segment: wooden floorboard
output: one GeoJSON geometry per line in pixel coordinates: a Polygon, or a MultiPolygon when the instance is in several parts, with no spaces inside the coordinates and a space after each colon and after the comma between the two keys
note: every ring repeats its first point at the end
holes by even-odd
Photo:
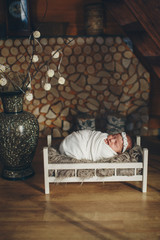
{"type": "Polygon", "coordinates": [[[36,174],[32,177],[23,181],[10,181],[0,178],[0,239],[3,240],[68,240],[108,240],[112,239],[119,240],[139,239],[156,240],[160,239],[160,140],[156,137],[147,137],[143,139],[143,144],[149,148],[149,166],[148,191],[145,195],[141,191],[141,183],[137,182],[117,183],[87,183],[81,184],[77,183],[61,184],[51,184],[50,187],[51,192],[50,195],[44,195],[42,149],[46,143],[46,139],[40,139],[34,160],[33,165],[36,174]]]}

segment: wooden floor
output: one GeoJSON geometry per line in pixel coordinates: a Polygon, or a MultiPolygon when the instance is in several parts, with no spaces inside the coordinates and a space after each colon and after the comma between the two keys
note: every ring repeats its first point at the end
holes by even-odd
{"type": "Polygon", "coordinates": [[[141,192],[141,183],[137,182],[131,183],[102,183],[66,184],[50,185],[51,195],[44,195],[42,148],[46,143],[46,139],[40,139],[36,155],[33,161],[33,166],[36,172],[35,176],[24,181],[8,181],[1,178],[0,181],[0,239],[3,240],[91,240],[107,240],[114,239],[119,240],[140,239],[149,240],[160,239],[160,140],[156,137],[148,137],[143,139],[142,144],[149,149],[149,166],[148,189],[147,195],[141,192]]]}

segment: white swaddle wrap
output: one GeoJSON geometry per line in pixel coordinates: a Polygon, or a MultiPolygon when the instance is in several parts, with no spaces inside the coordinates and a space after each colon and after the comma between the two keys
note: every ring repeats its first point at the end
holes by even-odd
{"type": "Polygon", "coordinates": [[[114,157],[112,156],[116,155],[118,154],[114,151],[112,149],[108,144],[106,144],[104,140],[106,139],[108,135],[107,133],[103,133],[99,131],[83,130],[79,130],[81,131],[74,132],[66,137],[62,142],[59,149],[60,153],[75,158],[79,160],[84,159],[95,161],[105,158],[114,157]]]}

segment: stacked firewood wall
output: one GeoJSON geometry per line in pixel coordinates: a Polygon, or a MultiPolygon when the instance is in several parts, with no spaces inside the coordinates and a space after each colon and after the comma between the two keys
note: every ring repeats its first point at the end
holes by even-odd
{"type": "MultiPolygon", "coordinates": [[[[59,60],[54,58],[50,66],[55,72],[55,76],[49,80],[52,86],[51,91],[44,91],[43,86],[45,81],[46,67],[42,68],[35,78],[32,82],[32,90],[35,98],[30,102],[25,99],[24,106],[24,110],[32,112],[37,117],[40,128],[40,136],[45,136],[50,133],[55,137],[63,137],[69,134],[72,130],[74,126],[74,119],[81,113],[85,113],[97,118],[103,119],[105,123],[106,114],[111,113],[117,114],[127,119],[126,126],[127,130],[131,132],[135,135],[137,134],[146,135],[150,134],[148,127],[148,106],[150,86],[150,75],[136,57],[132,51],[123,41],[122,37],[75,37],[69,46],[65,46],[63,52],[63,57],[60,69],[60,73],[66,80],[64,85],[58,84],[58,76],[56,72],[59,60]]],[[[25,54],[26,50],[33,51],[28,39],[8,39],[6,40],[0,40],[0,49],[1,53],[0,60],[0,64],[8,65],[12,65],[12,70],[21,72],[26,70],[28,65],[29,60],[25,54]],[[21,54],[25,56],[20,58],[21,54]],[[20,59],[17,63],[16,59],[20,59]]],[[[61,36],[56,38],[40,38],[40,44],[37,43],[36,48],[39,49],[40,55],[39,64],[41,64],[49,58],[53,50],[64,45],[64,40],[61,36]]]]}

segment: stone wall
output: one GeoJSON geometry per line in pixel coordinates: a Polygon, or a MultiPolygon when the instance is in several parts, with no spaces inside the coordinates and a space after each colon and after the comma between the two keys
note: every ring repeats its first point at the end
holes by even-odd
{"type": "MultiPolygon", "coordinates": [[[[32,82],[32,90],[34,94],[34,99],[29,103],[25,98],[24,106],[24,110],[32,112],[37,117],[40,128],[40,136],[45,136],[50,133],[55,137],[65,136],[75,129],[75,120],[80,113],[86,113],[97,119],[98,129],[106,130],[107,113],[125,117],[126,121],[126,130],[133,134],[148,135],[148,106],[150,86],[150,78],[149,74],[133,53],[123,41],[122,37],[99,37],[76,37],[70,44],[64,48],[62,61],[60,69],[60,73],[66,80],[64,85],[58,84],[58,77],[57,73],[49,80],[52,86],[51,91],[45,91],[43,88],[47,68],[43,67],[32,82]]],[[[30,50],[29,39],[9,39],[7,40],[0,40],[0,64],[13,64],[11,68],[19,71],[27,70],[28,61],[24,53],[26,49],[30,50]],[[19,61],[15,61],[23,54],[24,56],[19,61]]],[[[40,45],[43,47],[40,52],[41,56],[38,64],[41,64],[48,59],[52,51],[58,47],[64,46],[64,40],[61,36],[57,38],[41,38],[39,46],[38,42],[36,47],[40,49],[40,45]]],[[[57,59],[53,59],[52,63],[50,63],[50,67],[56,71],[59,63],[57,59]]],[[[0,111],[2,111],[2,105],[0,105],[0,111]]]]}

